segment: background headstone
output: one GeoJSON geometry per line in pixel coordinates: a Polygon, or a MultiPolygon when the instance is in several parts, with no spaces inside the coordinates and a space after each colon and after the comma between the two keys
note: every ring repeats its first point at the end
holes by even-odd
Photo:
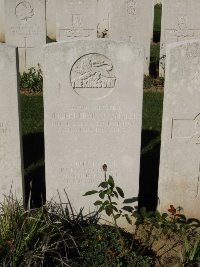
{"type": "Polygon", "coordinates": [[[200,6],[200,0],[164,0],[162,6],[162,13],[161,34],[160,59],[160,71],[159,69],[160,76],[164,76],[165,64],[166,49],[166,45],[171,43],[189,40],[194,39],[200,39],[200,18],[199,14],[200,6]]]}
{"type": "Polygon", "coordinates": [[[86,41],[81,40],[72,42],[65,42],[47,45],[45,49],[44,94],[45,154],[47,199],[52,198],[59,201],[57,189],[61,195],[62,201],[66,201],[64,189],[68,192],[70,200],[77,211],[84,207],[84,213],[94,210],[93,201],[96,197],[81,197],[84,193],[92,189],[96,189],[99,183],[104,180],[104,174],[102,170],[102,164],[108,164],[108,174],[112,175],[118,185],[124,189],[126,198],[133,202],[138,195],[139,178],[140,147],[142,114],[143,60],[144,54],[142,48],[136,48],[131,44],[105,40],[96,40],[86,41]]]}
{"type": "Polygon", "coordinates": [[[98,30],[98,37],[103,38],[107,38],[109,37],[110,27],[110,17],[112,9],[112,1],[110,0],[97,0],[97,12],[98,30]]]}
{"type": "Polygon", "coordinates": [[[184,43],[169,45],[169,50],[167,50],[166,65],[164,106],[162,130],[162,136],[159,183],[159,190],[160,208],[165,213],[171,204],[175,207],[181,206],[184,210],[184,214],[189,217],[200,218],[200,129],[200,67],[200,41],[188,41],[184,43]]]}
{"type": "Polygon", "coordinates": [[[143,45],[145,49],[145,66],[144,73],[147,74],[149,73],[150,48],[150,45],[153,33],[153,12],[154,0],[112,0],[112,5],[111,14],[109,15],[110,19],[110,26],[109,37],[112,39],[116,39],[134,42],[143,45]]]}
{"type": "Polygon", "coordinates": [[[17,78],[18,72],[16,56],[17,56],[17,50],[15,47],[4,45],[6,44],[0,44],[0,110],[0,178],[0,202],[2,203],[3,199],[4,199],[3,195],[9,196],[11,191],[16,198],[21,199],[22,197],[22,176],[21,145],[20,147],[21,140],[19,122],[19,112],[18,89],[18,80],[17,78]]]}
{"type": "Polygon", "coordinates": [[[4,27],[4,0],[0,0],[0,42],[4,42],[5,41],[5,37],[4,30],[5,32],[4,27]]]}
{"type": "Polygon", "coordinates": [[[56,3],[57,6],[56,11],[56,40],[59,41],[66,40],[70,40],[78,38],[85,39],[95,39],[97,36],[97,1],[93,0],[57,0],[56,3]]]}
{"type": "Polygon", "coordinates": [[[46,42],[46,32],[45,9],[45,0],[5,0],[5,35],[6,43],[18,46],[19,54],[19,66],[20,72],[26,71],[31,67],[37,67],[39,62],[40,66],[42,63],[42,47],[46,42]]]}
{"type": "Polygon", "coordinates": [[[46,17],[47,31],[47,35],[50,39],[55,40],[56,40],[56,0],[46,0],[46,17]]]}

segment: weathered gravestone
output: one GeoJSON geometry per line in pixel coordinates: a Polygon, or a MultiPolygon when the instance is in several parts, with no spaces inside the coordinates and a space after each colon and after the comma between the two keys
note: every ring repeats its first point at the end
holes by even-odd
{"type": "Polygon", "coordinates": [[[54,0],[46,0],[46,16],[47,32],[47,36],[51,39],[56,40],[56,1],[54,0]]]}
{"type": "Polygon", "coordinates": [[[84,193],[92,189],[96,189],[99,183],[104,180],[104,174],[102,168],[103,163],[108,165],[108,174],[112,175],[118,185],[124,189],[125,195],[131,201],[138,196],[141,127],[142,113],[143,59],[143,50],[127,43],[104,40],[96,40],[86,41],[76,41],[47,45],[45,49],[44,91],[45,155],[47,198],[53,198],[59,201],[57,190],[59,190],[62,201],[66,203],[65,188],[69,196],[70,200],[77,211],[84,206],[84,213],[94,209],[92,202],[97,197],[82,197],[84,193]]]}
{"type": "Polygon", "coordinates": [[[159,182],[159,187],[160,209],[166,212],[170,205],[174,205],[176,207],[181,206],[187,216],[200,218],[200,130],[200,54],[200,41],[189,41],[170,45],[166,55],[166,75],[164,103],[162,134],[162,139],[159,182]]]}
{"type": "Polygon", "coordinates": [[[154,2],[151,0],[123,0],[117,1],[112,0],[112,10],[110,16],[110,30],[109,34],[110,38],[114,39],[127,40],[141,44],[145,47],[145,71],[144,69],[145,75],[149,73],[150,46],[153,33],[153,28],[154,2]]]}
{"type": "Polygon", "coordinates": [[[9,196],[11,191],[15,197],[22,198],[22,177],[21,152],[21,145],[20,147],[21,139],[19,125],[19,114],[18,91],[18,83],[17,74],[18,72],[16,56],[17,56],[17,50],[15,47],[4,45],[6,44],[0,44],[0,110],[0,178],[0,202],[2,202],[4,198],[4,195],[9,196]]]}
{"type": "Polygon", "coordinates": [[[166,45],[171,43],[189,40],[194,39],[198,39],[200,36],[200,18],[199,14],[200,6],[200,0],[164,0],[162,6],[162,15],[161,32],[160,61],[160,68],[159,70],[160,76],[164,76],[165,66],[166,49],[166,45]]]}
{"type": "Polygon", "coordinates": [[[46,42],[46,34],[45,11],[45,0],[5,0],[5,35],[6,43],[18,46],[19,54],[19,66],[20,72],[25,71],[32,67],[38,67],[38,63],[42,65],[42,47],[46,42]]]}
{"type": "Polygon", "coordinates": [[[56,40],[59,41],[66,40],[70,40],[78,38],[85,39],[95,39],[97,36],[97,1],[93,0],[57,0],[56,3],[57,8],[56,9],[56,40]]]}
{"type": "Polygon", "coordinates": [[[153,31],[153,14],[154,0],[111,0],[112,4],[111,13],[109,14],[110,22],[110,27],[108,35],[111,39],[115,39],[129,41],[137,43],[143,45],[145,49],[145,60],[144,73],[147,74],[149,73],[150,48],[153,31]]]}
{"type": "Polygon", "coordinates": [[[110,15],[112,11],[112,1],[110,0],[97,0],[97,18],[98,26],[97,24],[98,36],[100,38],[107,38],[109,37],[110,27],[110,15]]]}
{"type": "Polygon", "coordinates": [[[4,0],[0,0],[0,42],[4,42],[5,41],[4,30],[4,0]]]}

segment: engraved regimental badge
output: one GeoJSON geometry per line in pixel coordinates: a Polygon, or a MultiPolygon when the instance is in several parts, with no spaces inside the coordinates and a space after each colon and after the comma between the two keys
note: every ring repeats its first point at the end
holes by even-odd
{"type": "Polygon", "coordinates": [[[18,4],[17,5],[15,9],[15,14],[18,19],[23,21],[27,21],[33,17],[34,15],[34,10],[30,3],[27,1],[22,1],[18,4]]]}
{"type": "Polygon", "coordinates": [[[116,81],[116,73],[114,67],[112,63],[108,58],[103,55],[95,53],[91,53],[81,57],[76,61],[72,67],[70,75],[71,83],[73,88],[77,94],[84,97],[88,99],[100,99],[105,97],[111,94],[115,87],[116,81]]]}

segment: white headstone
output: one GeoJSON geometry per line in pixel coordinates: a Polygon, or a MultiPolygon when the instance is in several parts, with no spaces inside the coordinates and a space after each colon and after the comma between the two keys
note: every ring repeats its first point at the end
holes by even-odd
{"type": "Polygon", "coordinates": [[[4,26],[4,0],[0,0],[0,42],[4,42],[5,41],[4,26]]]}
{"type": "Polygon", "coordinates": [[[108,164],[108,173],[112,175],[118,185],[124,189],[125,195],[129,200],[138,196],[141,128],[142,115],[143,75],[143,50],[127,43],[104,40],[96,40],[65,42],[47,45],[45,51],[44,91],[45,145],[47,199],[53,198],[59,201],[57,189],[61,196],[62,200],[66,202],[64,188],[69,195],[70,200],[78,212],[82,206],[86,213],[94,209],[92,202],[97,197],[81,197],[84,193],[92,189],[96,189],[99,183],[104,180],[104,174],[102,170],[102,164],[108,164]]]}
{"type": "Polygon", "coordinates": [[[157,4],[162,4],[162,0],[154,0],[154,4],[156,5],[157,4]]]}
{"type": "Polygon", "coordinates": [[[154,4],[154,0],[112,0],[112,7],[110,15],[109,13],[110,21],[110,25],[109,36],[111,39],[115,39],[129,41],[134,42],[138,44],[143,45],[145,49],[145,66],[144,73],[147,74],[149,73],[150,48],[152,36],[153,26],[153,12],[152,12],[154,4]]]}
{"type": "Polygon", "coordinates": [[[47,31],[47,35],[50,39],[55,40],[56,40],[56,0],[46,0],[46,17],[47,31]]]}
{"type": "Polygon", "coordinates": [[[190,40],[192,39],[196,39],[200,38],[200,18],[199,14],[200,6],[200,0],[164,0],[162,6],[162,13],[161,34],[160,59],[160,71],[159,69],[160,76],[164,76],[165,64],[166,49],[166,45],[171,43],[190,40]]]}
{"type": "Polygon", "coordinates": [[[20,144],[21,140],[19,122],[19,112],[18,89],[18,81],[17,77],[18,73],[17,62],[16,58],[17,54],[17,50],[15,47],[4,45],[6,44],[0,44],[0,110],[0,178],[0,202],[3,203],[4,195],[9,196],[11,191],[16,198],[21,199],[22,197],[22,181],[21,148],[20,144]]]}
{"type": "Polygon", "coordinates": [[[103,38],[107,38],[109,37],[110,27],[110,17],[112,9],[112,1],[110,0],[97,0],[97,11],[98,31],[98,37],[103,38]]]}
{"type": "Polygon", "coordinates": [[[176,207],[181,206],[184,210],[184,214],[189,217],[196,217],[200,218],[200,156],[200,93],[200,41],[189,41],[169,45],[167,52],[166,63],[166,73],[164,104],[162,132],[162,136],[159,183],[159,189],[160,209],[166,212],[170,205],[176,207]]]}
{"type": "Polygon", "coordinates": [[[20,72],[25,71],[32,67],[37,67],[39,62],[40,66],[42,63],[42,47],[46,42],[46,33],[45,10],[45,0],[5,0],[5,35],[6,43],[18,46],[19,52],[19,66],[20,72]]]}
{"type": "Polygon", "coordinates": [[[86,39],[95,39],[97,36],[97,1],[93,0],[57,0],[56,5],[57,5],[56,14],[56,41],[68,40],[72,40],[77,38],[86,39]]]}

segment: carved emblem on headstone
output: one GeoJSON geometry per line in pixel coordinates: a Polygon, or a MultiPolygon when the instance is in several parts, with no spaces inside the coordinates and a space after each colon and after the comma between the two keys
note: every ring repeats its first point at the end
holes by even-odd
{"type": "Polygon", "coordinates": [[[72,26],[75,28],[80,28],[82,25],[82,18],[80,14],[73,14],[72,17],[72,26]]]}
{"type": "Polygon", "coordinates": [[[20,20],[27,21],[33,17],[34,15],[34,10],[30,3],[27,1],[23,1],[21,2],[17,5],[15,9],[15,13],[16,17],[20,20]]]}
{"type": "Polygon", "coordinates": [[[129,15],[135,15],[136,14],[136,10],[137,2],[134,0],[128,0],[127,3],[127,11],[129,15]]]}
{"type": "Polygon", "coordinates": [[[98,99],[104,97],[108,95],[112,92],[115,87],[116,81],[116,74],[112,62],[106,57],[100,54],[93,53],[89,54],[83,56],[76,61],[72,67],[71,72],[71,83],[73,88],[78,94],[88,98],[98,99]],[[89,89],[91,90],[84,90],[89,89]]]}

